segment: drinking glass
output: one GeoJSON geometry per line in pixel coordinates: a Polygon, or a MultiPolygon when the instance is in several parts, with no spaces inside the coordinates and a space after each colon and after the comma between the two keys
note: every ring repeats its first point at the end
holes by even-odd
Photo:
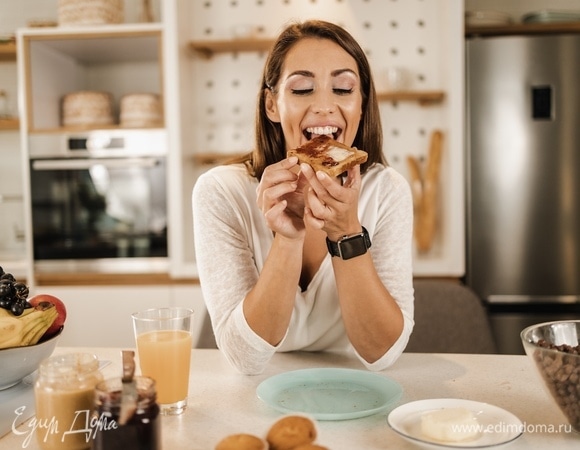
{"type": "Polygon", "coordinates": [[[190,363],[192,343],[193,310],[182,307],[164,307],[145,310],[132,314],[139,363],[142,375],[153,378],[156,382],[157,390],[157,400],[162,414],[169,415],[175,415],[183,413],[187,405],[190,363]]]}

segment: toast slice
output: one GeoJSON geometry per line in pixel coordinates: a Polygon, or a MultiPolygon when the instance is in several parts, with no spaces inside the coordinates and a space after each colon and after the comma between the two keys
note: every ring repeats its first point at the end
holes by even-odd
{"type": "Polygon", "coordinates": [[[325,172],[331,177],[336,177],[348,170],[356,165],[366,162],[368,158],[367,152],[349,147],[325,135],[321,135],[316,137],[305,144],[295,149],[288,151],[287,156],[297,156],[300,163],[307,163],[316,171],[320,170],[325,172]]]}

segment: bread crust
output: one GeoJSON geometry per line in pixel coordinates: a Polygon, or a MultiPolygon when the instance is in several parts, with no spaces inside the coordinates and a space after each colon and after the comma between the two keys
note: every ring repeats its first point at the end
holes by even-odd
{"type": "Polygon", "coordinates": [[[307,163],[316,171],[323,171],[332,177],[336,177],[353,167],[367,161],[369,155],[364,151],[349,147],[325,135],[318,136],[299,147],[288,151],[286,156],[297,156],[300,163],[307,163]]]}

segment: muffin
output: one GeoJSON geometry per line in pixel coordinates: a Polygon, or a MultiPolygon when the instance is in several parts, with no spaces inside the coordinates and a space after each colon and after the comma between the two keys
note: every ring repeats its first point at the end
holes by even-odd
{"type": "Polygon", "coordinates": [[[328,448],[323,446],[311,443],[307,444],[300,445],[298,446],[291,450],[328,450],[328,448]]]}
{"type": "Polygon", "coordinates": [[[310,444],[316,439],[317,432],[314,422],[306,417],[300,416],[285,416],[273,424],[268,433],[266,438],[271,450],[291,450],[301,445],[310,444]]]}
{"type": "Polygon", "coordinates": [[[241,433],[239,434],[233,434],[225,437],[216,445],[215,450],[267,450],[267,445],[265,441],[255,436],[250,434],[241,433]]]}

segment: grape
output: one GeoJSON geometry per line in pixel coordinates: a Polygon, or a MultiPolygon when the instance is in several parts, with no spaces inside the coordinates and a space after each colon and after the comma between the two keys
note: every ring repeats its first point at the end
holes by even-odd
{"type": "Polygon", "coordinates": [[[13,286],[15,293],[16,294],[14,294],[17,299],[26,300],[29,294],[29,288],[24,283],[20,282],[14,282],[13,286]]]}
{"type": "Polygon", "coordinates": [[[14,291],[13,290],[13,283],[6,279],[0,279],[0,297],[4,298],[8,298],[13,296],[14,291]]]}
{"type": "Polygon", "coordinates": [[[17,282],[12,274],[4,272],[3,268],[0,266],[0,307],[9,311],[16,316],[20,316],[24,311],[26,309],[31,307],[27,300],[29,293],[29,289],[25,283],[17,282]]]}
{"type": "Polygon", "coordinates": [[[10,280],[12,282],[16,281],[15,280],[14,276],[10,273],[5,273],[0,276],[1,281],[2,280],[10,280]]]}
{"type": "Polygon", "coordinates": [[[10,309],[12,313],[16,316],[20,316],[23,312],[25,308],[24,309],[24,305],[20,302],[13,302],[10,309]]]}

